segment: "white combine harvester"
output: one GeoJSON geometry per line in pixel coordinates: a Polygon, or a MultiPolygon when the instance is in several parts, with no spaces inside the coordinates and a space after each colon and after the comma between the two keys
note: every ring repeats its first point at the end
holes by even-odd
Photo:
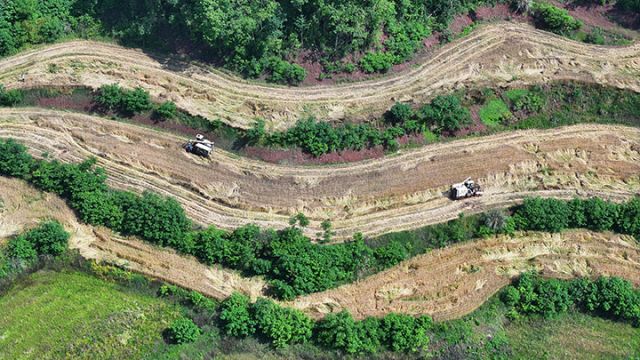
{"type": "Polygon", "coordinates": [[[185,150],[191,153],[204,157],[208,157],[213,150],[214,146],[213,142],[207,139],[205,139],[203,135],[197,134],[195,139],[189,140],[184,146],[185,150]]]}
{"type": "Polygon", "coordinates": [[[481,189],[480,185],[476,184],[471,178],[466,178],[463,182],[452,185],[449,194],[451,199],[456,200],[477,196],[481,196],[483,193],[481,189]]]}

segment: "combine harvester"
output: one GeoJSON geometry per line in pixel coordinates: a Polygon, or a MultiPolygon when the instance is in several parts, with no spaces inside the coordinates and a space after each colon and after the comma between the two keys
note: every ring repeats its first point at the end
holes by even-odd
{"type": "Polygon", "coordinates": [[[204,157],[209,157],[210,153],[214,150],[214,143],[207,139],[205,139],[203,135],[197,134],[195,139],[190,140],[183,146],[185,150],[191,153],[204,157]]]}
{"type": "Polygon", "coordinates": [[[471,178],[466,178],[463,182],[452,185],[450,190],[449,195],[452,200],[458,200],[470,197],[480,196],[483,195],[480,185],[475,183],[471,178]]]}

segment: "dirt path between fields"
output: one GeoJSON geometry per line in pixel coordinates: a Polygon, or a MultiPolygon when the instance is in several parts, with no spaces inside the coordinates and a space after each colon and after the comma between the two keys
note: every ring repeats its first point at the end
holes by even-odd
{"type": "Polygon", "coordinates": [[[520,234],[513,238],[504,236],[452,246],[413,258],[393,268],[364,279],[359,282],[297,299],[289,304],[317,318],[329,313],[347,309],[358,319],[370,316],[381,316],[390,312],[410,314],[431,314],[437,321],[459,318],[475,310],[499,290],[510,283],[512,277],[524,271],[535,269],[550,277],[569,278],[580,276],[618,276],[632,281],[636,286],[640,285],[640,249],[634,237],[605,233],[593,233],[582,229],[555,234],[538,233],[520,234]]]}
{"type": "Polygon", "coordinates": [[[320,230],[320,221],[331,219],[338,241],[347,238],[356,232],[372,235],[415,228],[455,218],[461,212],[470,213],[511,205],[531,195],[562,197],[598,195],[615,200],[622,200],[640,192],[640,129],[619,126],[579,125],[543,131],[522,131],[432,145],[404,151],[397,155],[340,166],[302,167],[269,164],[242,158],[218,149],[209,160],[186,153],[180,146],[182,139],[174,135],[91,116],[58,111],[28,109],[0,109],[0,137],[12,137],[26,144],[36,154],[48,153],[53,159],[77,162],[94,155],[107,171],[110,185],[135,191],[150,190],[176,198],[197,223],[231,229],[249,223],[278,228],[287,227],[289,216],[302,211],[313,220],[306,233],[314,237],[320,230]],[[484,186],[485,196],[456,202],[449,200],[442,194],[450,184],[468,176],[475,178],[484,186]]]}
{"type": "Polygon", "coordinates": [[[150,56],[142,52],[104,43],[77,41],[52,45],[0,60],[0,82],[10,87],[32,87],[52,85],[82,85],[94,87],[116,82],[128,87],[142,86],[156,98],[173,100],[182,108],[211,119],[219,118],[234,127],[249,128],[256,117],[265,117],[271,129],[281,129],[291,126],[301,115],[312,114],[327,120],[364,119],[379,115],[396,101],[423,102],[438,94],[469,86],[519,86],[556,80],[578,80],[640,91],[640,43],[625,47],[602,47],[575,42],[546,32],[536,30],[526,24],[506,23],[482,25],[471,34],[441,48],[422,63],[403,72],[389,75],[373,80],[347,84],[294,88],[252,83],[203,65],[181,63],[170,59],[150,56]],[[20,74],[25,74],[26,81],[19,82],[20,74]]]}

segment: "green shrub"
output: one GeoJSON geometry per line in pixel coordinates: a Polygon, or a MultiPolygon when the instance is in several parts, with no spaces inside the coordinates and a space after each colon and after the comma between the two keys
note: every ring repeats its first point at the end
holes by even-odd
{"type": "Polygon", "coordinates": [[[556,279],[542,280],[536,272],[526,272],[517,279],[514,285],[509,287],[504,294],[503,298],[508,305],[513,307],[519,312],[523,314],[539,314],[547,318],[566,312],[573,302],[569,294],[568,287],[562,282],[556,279]]]}
{"type": "Polygon", "coordinates": [[[26,241],[32,245],[38,255],[51,255],[55,256],[63,253],[67,247],[68,240],[70,236],[64,229],[60,223],[56,221],[46,221],[35,228],[28,231],[22,235],[26,241]]]}
{"type": "Polygon", "coordinates": [[[127,114],[133,115],[141,112],[150,110],[153,106],[151,102],[149,93],[140,87],[139,87],[131,91],[125,91],[122,96],[120,107],[121,111],[127,114]]]}
{"type": "Polygon", "coordinates": [[[297,64],[293,64],[275,57],[269,60],[265,69],[270,72],[268,79],[269,81],[277,83],[295,85],[303,81],[306,77],[306,70],[297,64]]]}
{"type": "Polygon", "coordinates": [[[492,99],[487,102],[479,111],[479,116],[481,120],[485,125],[490,126],[496,126],[511,119],[512,115],[507,106],[502,100],[496,99],[492,99]]]}
{"type": "Polygon", "coordinates": [[[471,118],[469,110],[463,107],[458,97],[451,95],[446,96],[438,96],[433,99],[431,103],[420,108],[418,112],[418,118],[437,133],[445,131],[451,132],[456,131],[471,123],[471,118]]]}
{"type": "Polygon", "coordinates": [[[313,321],[302,312],[291,308],[281,307],[268,299],[259,299],[253,306],[253,313],[259,333],[267,339],[277,348],[284,348],[291,344],[300,343],[304,343],[311,338],[313,326],[313,321]]]}
{"type": "Polygon", "coordinates": [[[324,319],[317,323],[315,330],[317,334],[317,342],[328,348],[341,350],[349,354],[353,354],[362,352],[362,345],[355,320],[352,318],[351,314],[344,310],[336,314],[328,314],[324,319]]]}
{"type": "Polygon", "coordinates": [[[1,83],[0,86],[0,106],[14,106],[22,102],[24,98],[24,94],[22,90],[18,89],[9,90],[7,91],[1,83]]]}
{"type": "Polygon", "coordinates": [[[559,8],[547,3],[536,3],[534,7],[534,18],[537,26],[543,29],[551,31],[560,34],[565,34],[578,29],[582,26],[582,22],[571,17],[567,10],[559,8]]]}
{"type": "Polygon", "coordinates": [[[396,125],[405,123],[413,117],[413,110],[410,105],[396,102],[385,114],[384,117],[386,122],[395,126],[396,125]]]}
{"type": "Polygon", "coordinates": [[[122,102],[124,91],[118,84],[113,84],[109,85],[102,85],[94,96],[94,101],[101,107],[105,110],[110,111],[114,111],[119,110],[122,102]]]}
{"type": "Polygon", "coordinates": [[[174,321],[168,329],[168,335],[171,341],[178,344],[190,343],[196,341],[199,336],[200,336],[201,332],[200,328],[190,319],[186,318],[181,318],[174,321]]]}
{"type": "Polygon", "coordinates": [[[166,120],[175,118],[177,114],[177,108],[176,104],[171,101],[165,101],[154,110],[153,118],[162,119],[166,120]]]}
{"type": "Polygon", "coordinates": [[[21,260],[22,261],[27,264],[33,263],[37,258],[38,254],[32,243],[27,240],[24,236],[18,236],[8,241],[7,253],[9,257],[21,260]]]}
{"type": "Polygon", "coordinates": [[[34,160],[27,152],[26,147],[16,142],[12,139],[8,139],[4,141],[0,139],[0,175],[16,177],[26,179],[30,174],[34,165],[34,160]]]}
{"type": "Polygon", "coordinates": [[[514,214],[514,218],[519,229],[554,232],[558,232],[568,227],[569,223],[569,216],[570,212],[567,202],[561,200],[537,198],[526,198],[522,205],[517,208],[514,214]]]}
{"type": "Polygon", "coordinates": [[[372,73],[379,72],[384,73],[391,69],[394,63],[395,59],[394,55],[390,53],[384,52],[371,52],[364,55],[360,60],[359,65],[362,70],[366,73],[372,73]]]}
{"type": "Polygon", "coordinates": [[[133,90],[127,90],[122,88],[116,84],[106,85],[101,86],[94,96],[94,100],[104,111],[115,111],[127,116],[131,116],[144,111],[150,110],[153,106],[148,92],[139,87],[133,90]]]}
{"type": "Polygon", "coordinates": [[[233,293],[232,295],[222,302],[219,318],[221,322],[222,328],[225,334],[237,337],[243,337],[251,335],[255,332],[255,323],[250,312],[250,299],[244,295],[239,293],[233,293]]]}
{"type": "Polygon", "coordinates": [[[520,97],[513,102],[513,109],[517,111],[524,111],[528,113],[533,113],[541,111],[545,107],[545,102],[544,98],[537,94],[533,93],[529,93],[524,96],[520,97]]]}
{"type": "Polygon", "coordinates": [[[427,316],[423,316],[416,318],[406,315],[391,313],[385,316],[381,322],[381,330],[383,334],[385,344],[389,350],[397,352],[414,352],[426,349],[430,341],[427,331],[432,327],[432,320],[427,316]]]}

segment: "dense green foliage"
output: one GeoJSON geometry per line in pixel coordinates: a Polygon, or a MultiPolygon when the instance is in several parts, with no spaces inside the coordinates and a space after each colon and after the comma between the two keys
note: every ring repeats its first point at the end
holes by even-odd
{"type": "Polygon", "coordinates": [[[534,5],[534,18],[538,27],[560,34],[567,34],[572,31],[579,29],[582,25],[581,21],[577,20],[570,16],[567,10],[559,8],[547,3],[541,2],[534,5]]]}
{"type": "Polygon", "coordinates": [[[192,342],[196,341],[201,332],[197,325],[190,319],[186,318],[181,318],[176,320],[175,320],[167,330],[168,335],[171,341],[175,343],[180,344],[192,342]]]}
{"type": "Polygon", "coordinates": [[[596,231],[613,231],[633,235],[640,240],[640,198],[636,197],[625,203],[619,204],[603,200],[599,198],[591,198],[586,200],[576,199],[567,201],[552,199],[532,198],[526,199],[522,205],[517,207],[513,216],[516,226],[520,229],[542,231],[557,232],[567,228],[586,228],[596,231]]]}
{"type": "MultiPolygon", "coordinates": [[[[112,85],[102,85],[94,98],[96,103],[105,111],[111,111],[120,113],[127,116],[131,116],[138,113],[150,110],[153,106],[151,102],[149,93],[140,87],[133,90],[122,89],[117,83],[112,85]]],[[[159,106],[156,110],[161,115],[175,115],[175,104],[166,103],[159,106]]]]}
{"type": "MultiPolygon", "coordinates": [[[[630,282],[616,277],[601,277],[594,281],[587,278],[581,278],[568,282],[555,279],[544,279],[535,273],[529,272],[522,275],[513,286],[508,287],[503,294],[504,301],[520,314],[539,314],[545,317],[551,317],[565,312],[571,307],[575,306],[584,311],[603,316],[630,322],[636,326],[640,326],[640,290],[634,288],[630,282]]],[[[518,316],[512,312],[513,316],[518,316]]]]}
{"type": "Polygon", "coordinates": [[[305,152],[318,156],[332,152],[347,150],[360,150],[380,145],[391,151],[397,150],[399,145],[397,139],[406,134],[432,131],[438,134],[445,132],[453,132],[469,124],[471,120],[469,112],[466,108],[462,107],[460,100],[455,96],[438,96],[429,104],[415,112],[408,104],[396,103],[384,116],[384,121],[392,126],[385,128],[378,128],[369,124],[349,124],[334,126],[326,122],[318,121],[312,117],[299,120],[296,125],[284,131],[267,134],[264,129],[264,122],[258,121],[248,133],[246,138],[248,143],[282,147],[299,147],[305,152]]]}
{"type": "Polygon", "coordinates": [[[0,285],[10,282],[14,278],[35,265],[40,256],[56,256],[60,255],[66,251],[69,237],[70,236],[57,221],[45,221],[37,226],[9,239],[6,248],[0,248],[0,285]]]}
{"type": "Polygon", "coordinates": [[[0,106],[13,106],[17,104],[22,101],[23,95],[21,91],[17,89],[11,90],[6,90],[2,84],[0,84],[0,106]]]}
{"type": "Polygon", "coordinates": [[[163,198],[155,194],[145,193],[141,196],[128,192],[110,190],[105,183],[106,177],[103,169],[94,167],[95,159],[89,160],[79,164],[63,164],[56,161],[36,160],[26,153],[26,148],[12,140],[0,141],[0,175],[14,176],[27,180],[41,190],[55,193],[68,200],[73,209],[77,212],[81,220],[90,224],[107,226],[124,234],[137,236],[160,245],[179,246],[191,228],[191,224],[180,205],[173,199],[163,198]]]}

